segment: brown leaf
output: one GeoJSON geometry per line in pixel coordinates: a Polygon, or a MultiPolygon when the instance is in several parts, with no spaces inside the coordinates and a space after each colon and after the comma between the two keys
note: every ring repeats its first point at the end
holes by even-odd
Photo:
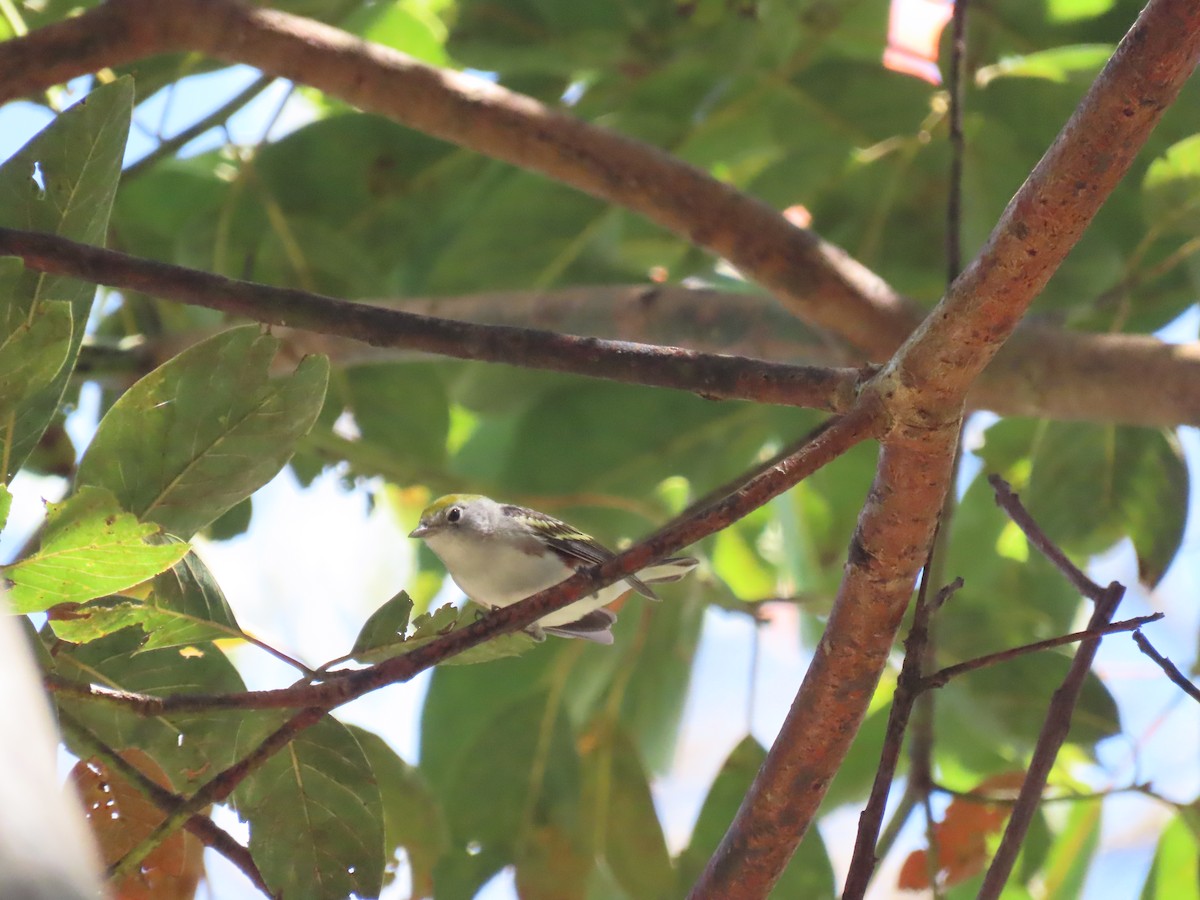
{"type": "MultiPolygon", "coordinates": [[[[961,883],[982,871],[988,860],[988,838],[1003,827],[1012,809],[1007,803],[993,803],[961,797],[953,800],[947,808],[942,822],[936,823],[933,828],[933,839],[936,845],[939,883],[946,888],[961,883]]],[[[921,890],[930,888],[927,850],[919,850],[909,854],[898,877],[898,887],[902,890],[921,890]]],[[[993,776],[979,783],[971,793],[992,796],[1014,796],[1024,779],[1024,773],[1016,772],[993,776]]]]}
{"type": "MultiPolygon", "coordinates": [[[[97,758],[79,761],[72,770],[70,777],[84,806],[86,815],[106,865],[116,862],[145,838],[166,816],[122,776],[97,758]]],[[[178,831],[163,842],[143,862],[139,870],[113,886],[115,900],[190,900],[203,873],[203,844],[187,831],[178,831]]],[[[122,757],[161,786],[170,789],[170,783],[165,773],[151,757],[136,748],[120,752],[122,757]]]]}

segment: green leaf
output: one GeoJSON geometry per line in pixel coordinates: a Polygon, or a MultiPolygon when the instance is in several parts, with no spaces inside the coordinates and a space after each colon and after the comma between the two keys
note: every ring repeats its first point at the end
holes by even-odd
{"type": "MultiPolygon", "coordinates": [[[[142,599],[117,595],[94,601],[74,611],[70,618],[50,620],[50,625],[59,638],[76,643],[89,641],[126,627],[139,626],[146,635],[142,650],[170,647],[182,647],[220,639],[244,638],[224,595],[209,569],[194,552],[189,551],[178,563],[153,578],[148,598],[142,599]]],[[[166,543],[186,548],[187,544],[172,536],[165,536],[166,543]]]]}
{"type": "Polygon", "coordinates": [[[1112,55],[1115,46],[1108,44],[1085,44],[1064,46],[1023,55],[1006,57],[996,64],[980,68],[975,75],[977,86],[985,87],[996,78],[1011,77],[1038,78],[1060,83],[1067,83],[1073,80],[1086,79],[1083,83],[1089,83],[1112,55]]]}
{"type": "Polygon", "coordinates": [[[997,506],[984,469],[970,485],[954,517],[945,570],[948,580],[961,575],[966,583],[938,615],[939,648],[949,663],[1068,632],[1079,608],[1081,599],[1059,571],[1038,552],[1029,547],[1023,535],[997,506]]]}
{"type": "Polygon", "coordinates": [[[1141,581],[1152,586],[1162,577],[1181,544],[1187,514],[1188,474],[1182,451],[1173,433],[1159,430],[1068,422],[1045,424],[1036,442],[1026,500],[1027,508],[1046,533],[1063,548],[1081,557],[1106,549],[1126,534],[1132,539],[1138,556],[1141,581]]]}
{"type": "MultiPolygon", "coordinates": [[[[766,752],[753,737],[745,737],[731,752],[710,788],[699,815],[688,846],[679,859],[676,896],[682,896],[695,883],[735,816],[746,793],[766,756],[766,752]]],[[[811,826],[773,891],[771,896],[819,899],[836,896],[834,873],[819,832],[811,826]]]]}
{"type": "Polygon", "coordinates": [[[435,365],[404,364],[360,366],[344,373],[349,395],[349,405],[363,439],[386,452],[396,465],[411,467],[417,478],[436,470],[444,463],[450,418],[446,387],[435,365]]]}
{"type": "Polygon", "coordinates": [[[362,627],[353,645],[351,655],[357,658],[375,649],[394,645],[400,640],[407,630],[414,603],[403,589],[371,614],[362,627]]]}
{"type": "MultiPolygon", "coordinates": [[[[15,418],[20,407],[35,393],[46,388],[60,371],[69,354],[72,334],[72,312],[69,302],[41,301],[34,304],[27,319],[15,324],[0,345],[0,426],[15,418]]],[[[0,259],[0,283],[9,281],[14,261],[18,270],[22,268],[18,260],[0,259]]]]}
{"type": "MultiPolygon", "coordinates": [[[[637,496],[647,494],[668,475],[682,475],[703,486],[719,483],[740,473],[777,429],[768,409],[735,402],[714,404],[686,394],[648,388],[570,379],[558,388],[541,394],[521,417],[500,479],[510,490],[544,494],[573,493],[590,490],[637,496]],[[712,453],[713,441],[722,443],[722,453],[712,453]]],[[[463,448],[466,453],[476,436],[463,448]]]]}
{"type": "Polygon", "coordinates": [[[1193,234],[1200,223],[1200,134],[1196,134],[1174,144],[1150,164],[1142,183],[1142,194],[1145,218],[1151,227],[1193,234]]]}
{"type": "Polygon", "coordinates": [[[7,524],[8,517],[11,511],[12,499],[12,494],[6,485],[0,484],[0,533],[7,524]]]}
{"type": "Polygon", "coordinates": [[[1161,834],[1148,878],[1141,894],[1142,900],[1173,900],[1179,898],[1200,896],[1200,835],[1186,823],[1186,813],[1182,813],[1170,822],[1161,834]]]}
{"type": "MultiPolygon", "coordinates": [[[[977,673],[971,673],[953,681],[940,690],[937,709],[939,733],[946,734],[948,746],[957,757],[979,760],[977,771],[987,774],[1004,767],[997,761],[997,768],[988,768],[986,759],[1010,746],[1019,753],[1032,749],[1040,731],[1052,693],[1063,681],[1071,660],[1060,652],[1047,651],[1022,656],[977,673]]],[[[1073,715],[1068,741],[1086,749],[1121,730],[1116,704],[1108,690],[1094,674],[1088,674],[1073,715]]]]}
{"type": "Polygon", "coordinates": [[[9,594],[14,611],[21,613],[41,611],[60,603],[78,603],[121,591],[143,582],[177,563],[188,551],[187,543],[155,544],[147,541],[160,533],[155,524],[139,522],[134,516],[122,511],[112,494],[103,489],[85,486],[69,499],[57,504],[49,504],[41,545],[36,553],[3,569],[10,583],[9,594]]]}
{"type": "Polygon", "coordinates": [[[407,7],[398,3],[383,5],[361,6],[341,25],[345,30],[358,34],[366,40],[396,48],[410,56],[433,65],[446,66],[449,62],[444,46],[446,38],[446,27],[431,11],[428,6],[414,4],[407,7]]]}
{"type": "Polygon", "coordinates": [[[299,438],[308,432],[320,410],[328,377],[328,362],[322,357],[306,357],[291,375],[270,379],[267,374],[280,343],[254,325],[229,330],[195,345],[138,381],[116,402],[102,420],[93,441],[78,468],[77,483],[98,485],[112,490],[126,508],[182,537],[189,537],[274,477],[291,455],[299,438]]]}
{"type": "MultiPolygon", "coordinates": [[[[384,865],[384,816],[380,789],[367,758],[352,731],[328,715],[314,726],[306,729],[239,784],[232,797],[239,813],[250,824],[250,852],[271,889],[296,900],[338,898],[354,893],[364,897],[377,897],[382,885],[384,865]]],[[[238,757],[253,751],[256,743],[238,738],[238,757]]]]}
{"type": "Polygon", "coordinates": [[[557,651],[532,653],[499,661],[487,667],[435,667],[421,712],[420,751],[421,768],[438,794],[443,797],[455,780],[460,769],[476,763],[465,756],[468,747],[482,740],[485,733],[492,725],[495,711],[501,710],[540,690],[558,657],[570,646],[567,641],[560,641],[557,651]]]}
{"type": "Polygon", "coordinates": [[[620,711],[620,721],[633,739],[651,771],[665,774],[673,761],[694,659],[699,643],[706,605],[703,601],[704,588],[698,580],[690,576],[683,584],[662,586],[660,604],[638,598],[626,602],[620,618],[630,621],[617,640],[618,647],[630,647],[620,665],[631,668],[620,711]]]}
{"type": "MultiPolygon", "coordinates": [[[[391,855],[400,847],[405,851],[412,884],[412,896],[416,898],[433,896],[433,873],[436,862],[449,849],[449,836],[439,800],[418,769],[408,764],[378,735],[360,728],[348,726],[365,754],[381,796],[384,824],[384,848],[391,855]]],[[[385,885],[394,878],[394,856],[388,862],[385,885]]]]}
{"type": "Polygon", "coordinates": [[[598,855],[605,860],[617,881],[629,896],[651,900],[675,896],[675,875],[654,805],[647,777],[631,737],[621,728],[601,723],[593,751],[586,758],[586,785],[587,809],[593,821],[592,830],[600,844],[596,849],[598,855]]]}
{"type": "Polygon", "coordinates": [[[444,785],[436,775],[430,779],[439,786],[452,838],[452,851],[434,873],[438,897],[450,894],[442,879],[449,878],[458,885],[464,873],[455,873],[454,869],[467,868],[472,882],[503,865],[515,861],[517,850],[541,828],[554,828],[569,836],[574,846],[581,848],[580,809],[581,776],[574,740],[564,714],[549,694],[541,689],[501,708],[473,704],[480,726],[455,756],[444,785]]]}
{"type": "MultiPolygon", "coordinates": [[[[64,112],[0,167],[0,225],[55,234],[86,243],[103,245],[119,176],[130,120],[134,92],[132,79],[124,78],[98,87],[64,112]]],[[[74,366],[96,287],[73,279],[27,270],[14,280],[12,269],[6,269],[0,279],[13,289],[0,292],[0,332],[6,339],[24,324],[33,324],[30,312],[39,301],[64,301],[70,305],[70,336],[64,348],[61,340],[62,320],[41,327],[39,342],[49,358],[29,363],[39,376],[53,368],[53,377],[39,389],[23,396],[12,427],[5,427],[7,469],[0,479],[7,483],[28,457],[57,411],[74,366]]]]}
{"type": "MultiPolygon", "coordinates": [[[[372,615],[361,631],[351,655],[361,662],[372,663],[408,652],[472,623],[482,610],[472,605],[464,612],[452,604],[446,604],[434,611],[420,615],[412,623],[412,634],[406,634],[399,627],[408,627],[406,623],[389,632],[392,623],[397,623],[411,612],[412,602],[405,591],[400,593],[372,615]],[[366,642],[369,646],[358,647],[360,642],[366,642]]],[[[526,634],[518,632],[498,636],[444,660],[441,665],[471,665],[523,654],[535,644],[533,638],[526,634]]]]}
{"type": "MultiPolygon", "coordinates": [[[[279,721],[278,715],[241,711],[236,717],[226,713],[176,713],[158,716],[142,716],[120,707],[59,693],[54,694],[55,702],[69,711],[107,744],[117,749],[137,747],[150,754],[168,773],[176,790],[187,794],[235,761],[235,745],[241,733],[246,741],[262,738],[279,721]]],[[[135,629],[127,629],[83,645],[54,644],[54,673],[71,681],[97,684],[117,690],[161,696],[182,693],[219,694],[245,691],[245,685],[227,657],[213,644],[196,645],[183,650],[172,648],[139,652],[143,638],[135,629]]]]}

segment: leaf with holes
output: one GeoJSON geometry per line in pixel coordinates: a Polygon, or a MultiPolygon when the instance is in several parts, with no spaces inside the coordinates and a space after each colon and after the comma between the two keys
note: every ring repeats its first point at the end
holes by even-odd
{"type": "Polygon", "coordinates": [[[261,332],[257,325],[231,329],[193,346],[137,382],[108,411],[78,469],[77,483],[99,485],[113,491],[125,508],[185,539],[269,481],[292,455],[297,441],[310,430],[321,408],[328,378],[328,362],[322,357],[306,357],[291,375],[269,378],[269,371],[280,341],[261,332]]]}
{"type": "MultiPolygon", "coordinates": [[[[77,762],[69,776],[84,806],[84,811],[105,863],[110,865],[118,861],[152,832],[165,819],[165,814],[118,771],[103,761],[94,758],[77,762]]],[[[137,871],[131,873],[114,886],[115,895],[123,900],[191,900],[204,871],[203,844],[187,831],[179,830],[165,838],[144,860],[137,871]]],[[[170,789],[170,781],[156,761],[142,750],[132,748],[121,752],[121,757],[160,786],[170,789]]]]}
{"type": "Polygon", "coordinates": [[[100,488],[84,487],[65,502],[50,505],[40,547],[36,553],[3,569],[10,584],[9,593],[13,609],[19,613],[38,612],[60,603],[80,603],[132,587],[171,567],[188,552],[186,543],[156,544],[148,541],[160,532],[156,525],[140,522],[133,516],[121,510],[111,493],[100,488]]]}
{"type": "MultiPolygon", "coordinates": [[[[52,233],[90,244],[104,244],[121,168],[134,98],[133,79],[125,78],[98,87],[61,114],[0,167],[0,226],[52,233]]],[[[0,292],[0,334],[7,336],[31,321],[30,311],[43,301],[66,301],[71,311],[64,341],[53,340],[46,348],[47,358],[38,363],[39,370],[54,369],[50,379],[24,397],[5,438],[7,470],[0,477],[7,483],[33,449],[58,409],[78,354],[96,286],[73,278],[28,270],[4,279],[11,288],[0,292]]],[[[53,328],[56,337],[63,323],[58,320],[53,328]]]]}

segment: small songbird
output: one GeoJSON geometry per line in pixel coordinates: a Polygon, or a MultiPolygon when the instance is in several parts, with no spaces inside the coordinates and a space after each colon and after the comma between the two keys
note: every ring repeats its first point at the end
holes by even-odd
{"type": "MultiPolygon", "coordinates": [[[[615,554],[590,536],[553,517],[522,506],[499,503],[482,495],[452,494],[437,499],[422,512],[418,526],[408,536],[422,539],[445,565],[452,579],[469,598],[486,609],[508,606],[560,582],[582,569],[611,559],[615,554]]],[[[659,599],[647,584],[679,580],[698,563],[693,557],[674,557],[662,561],[544,617],[528,629],[537,640],[545,639],[543,633],[580,638],[603,644],[612,644],[616,615],[604,607],[631,589],[653,600],[659,599]]]]}

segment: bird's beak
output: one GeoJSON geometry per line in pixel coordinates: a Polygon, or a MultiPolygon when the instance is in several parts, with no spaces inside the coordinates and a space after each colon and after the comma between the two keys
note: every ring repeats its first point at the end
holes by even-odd
{"type": "Polygon", "coordinates": [[[422,538],[429,533],[430,529],[426,524],[421,523],[408,534],[409,538],[422,538]]]}

